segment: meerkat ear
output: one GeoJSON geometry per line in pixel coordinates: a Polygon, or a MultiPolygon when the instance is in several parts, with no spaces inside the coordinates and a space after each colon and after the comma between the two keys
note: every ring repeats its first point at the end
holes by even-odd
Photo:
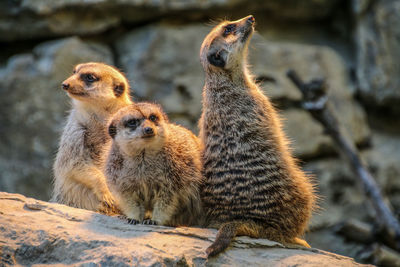
{"type": "Polygon", "coordinates": [[[115,124],[113,122],[109,125],[108,130],[108,132],[110,136],[110,137],[114,139],[115,135],[116,137],[117,131],[115,124]]]}
{"type": "Polygon", "coordinates": [[[165,122],[168,123],[169,123],[169,119],[167,115],[165,114],[167,113],[162,112],[162,116],[165,122]]]}
{"type": "Polygon", "coordinates": [[[114,95],[117,97],[119,97],[124,93],[125,89],[125,84],[121,83],[116,85],[115,85],[113,89],[114,91],[114,95]]]}
{"type": "Polygon", "coordinates": [[[226,50],[222,49],[224,50],[214,51],[210,51],[207,56],[207,59],[211,65],[213,65],[217,67],[224,68],[226,64],[227,54],[228,54],[226,50]]]}

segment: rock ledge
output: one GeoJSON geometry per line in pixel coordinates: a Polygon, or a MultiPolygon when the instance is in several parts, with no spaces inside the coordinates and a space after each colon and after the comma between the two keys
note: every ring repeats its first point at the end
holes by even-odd
{"type": "Polygon", "coordinates": [[[216,230],[195,228],[173,228],[158,226],[130,225],[117,218],[98,214],[93,212],[41,201],[15,194],[0,192],[0,266],[9,265],[25,265],[44,264],[48,265],[71,264],[83,266],[213,266],[331,266],[360,266],[353,259],[315,249],[285,249],[281,244],[267,240],[244,237],[237,237],[231,248],[216,258],[206,261],[204,251],[215,238],[216,230]]]}

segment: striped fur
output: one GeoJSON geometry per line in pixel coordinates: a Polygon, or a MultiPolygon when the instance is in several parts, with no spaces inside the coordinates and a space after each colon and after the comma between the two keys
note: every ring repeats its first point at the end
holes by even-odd
{"type": "Polygon", "coordinates": [[[253,29],[251,18],[247,17],[234,22],[226,21],[215,27],[203,42],[200,55],[206,76],[203,92],[203,111],[199,124],[201,140],[203,144],[203,169],[206,181],[202,191],[202,197],[207,215],[207,226],[220,228],[215,243],[207,249],[207,255],[213,256],[224,250],[235,235],[246,235],[257,238],[261,237],[288,244],[309,245],[298,237],[303,235],[312,212],[315,198],[313,186],[309,179],[300,169],[291,154],[278,115],[268,99],[260,90],[249,73],[246,65],[247,47],[253,29]],[[209,54],[223,51],[224,68],[209,63],[209,54]],[[226,36],[226,26],[235,24],[235,30],[226,36]],[[249,37],[243,38],[246,33],[249,37]]]}

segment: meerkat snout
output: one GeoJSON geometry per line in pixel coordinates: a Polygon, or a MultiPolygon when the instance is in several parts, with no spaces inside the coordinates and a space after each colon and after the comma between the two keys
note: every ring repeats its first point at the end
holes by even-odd
{"type": "Polygon", "coordinates": [[[69,83],[63,82],[62,85],[62,89],[64,90],[68,90],[70,86],[69,83]]]}
{"type": "Polygon", "coordinates": [[[149,138],[154,136],[154,131],[152,127],[144,127],[143,130],[143,138],[149,138]]]}
{"type": "Polygon", "coordinates": [[[255,19],[253,15],[249,15],[247,18],[247,21],[252,24],[256,23],[255,22],[255,19]]]}

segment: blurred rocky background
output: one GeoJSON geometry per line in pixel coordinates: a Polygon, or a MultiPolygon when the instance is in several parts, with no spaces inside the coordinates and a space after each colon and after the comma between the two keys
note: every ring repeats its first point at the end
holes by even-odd
{"type": "Polygon", "coordinates": [[[329,137],[324,134],[323,129],[309,114],[301,109],[300,94],[284,74],[290,68],[296,70],[305,81],[315,78],[325,78],[329,85],[329,94],[338,117],[360,149],[363,157],[399,218],[400,210],[400,1],[392,0],[231,0],[98,0],[90,1],[68,0],[5,0],[0,2],[0,191],[15,192],[44,200],[49,200],[52,184],[52,165],[58,142],[69,106],[69,100],[60,87],[61,82],[70,75],[75,64],[90,61],[102,61],[116,66],[125,72],[131,83],[133,97],[136,101],[149,100],[162,104],[171,119],[197,132],[196,124],[201,111],[201,94],[203,83],[203,73],[198,57],[200,45],[211,27],[221,19],[236,19],[252,14],[256,17],[257,33],[253,38],[249,52],[252,71],[266,93],[280,110],[295,153],[302,161],[304,169],[315,177],[320,197],[320,208],[316,212],[306,238],[315,247],[353,257],[358,261],[390,266],[400,265],[399,253],[374,235],[374,213],[360,185],[345,162],[339,158],[329,137]]]}

